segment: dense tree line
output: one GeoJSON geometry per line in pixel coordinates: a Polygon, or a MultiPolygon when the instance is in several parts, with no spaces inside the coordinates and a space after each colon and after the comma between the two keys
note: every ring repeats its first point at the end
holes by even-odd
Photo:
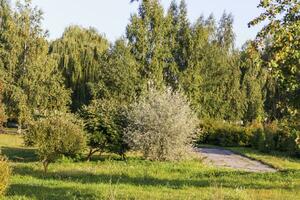
{"type": "MultiPolygon", "coordinates": [[[[15,121],[22,127],[32,126],[32,122],[47,123],[40,120],[56,113],[80,114],[85,123],[85,129],[88,134],[90,154],[107,150],[123,154],[127,146],[122,139],[124,130],[124,112],[129,106],[149,92],[150,88],[163,89],[167,87],[175,91],[181,91],[187,98],[199,119],[215,119],[232,123],[241,123],[245,124],[285,119],[299,121],[299,78],[299,3],[292,1],[281,2],[274,0],[261,1],[260,6],[267,11],[249,24],[254,25],[268,18],[270,22],[259,34],[257,40],[246,42],[242,49],[235,48],[235,35],[233,29],[233,15],[224,13],[219,21],[212,14],[208,17],[200,16],[194,23],[188,19],[186,2],[182,0],[179,4],[174,0],[166,12],[158,0],[142,0],[137,13],[132,15],[126,29],[126,35],[112,43],[93,28],[88,29],[78,26],[67,27],[61,38],[53,41],[47,41],[47,32],[42,29],[42,12],[31,5],[30,1],[18,3],[14,9],[7,0],[0,0],[0,76],[3,87],[3,107],[8,120],[15,121]]],[[[51,123],[48,130],[52,130],[51,123]]]]}

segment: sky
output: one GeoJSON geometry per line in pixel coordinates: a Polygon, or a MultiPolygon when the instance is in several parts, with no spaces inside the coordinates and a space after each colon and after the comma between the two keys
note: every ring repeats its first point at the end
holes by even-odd
{"type": "MultiPolygon", "coordinates": [[[[130,3],[130,0],[33,0],[32,3],[42,9],[44,13],[43,27],[49,31],[51,40],[61,37],[62,34],[65,28],[70,25],[80,25],[84,27],[93,27],[97,29],[99,33],[103,34],[112,42],[124,35],[126,26],[129,22],[130,15],[136,12],[139,4],[138,2],[130,3]]],[[[234,28],[236,35],[236,41],[237,47],[241,47],[244,43],[246,41],[254,38],[261,27],[248,28],[247,23],[252,19],[260,14],[260,11],[257,7],[259,0],[186,0],[188,8],[188,16],[191,22],[195,22],[198,17],[202,14],[207,17],[209,14],[213,13],[218,20],[224,11],[233,14],[235,20],[234,24],[234,28]]],[[[166,10],[170,4],[171,0],[161,0],[161,2],[166,10]]]]}

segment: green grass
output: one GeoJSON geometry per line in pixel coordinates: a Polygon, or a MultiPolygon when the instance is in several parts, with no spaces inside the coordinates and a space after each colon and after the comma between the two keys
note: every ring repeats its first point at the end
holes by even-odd
{"type": "Polygon", "coordinates": [[[300,170],[300,159],[295,158],[288,156],[283,153],[279,152],[273,152],[266,154],[267,153],[262,153],[257,150],[249,148],[235,147],[231,147],[233,148],[227,148],[235,152],[241,154],[253,159],[258,160],[275,168],[281,170],[300,170]]]}
{"type": "MultiPolygon", "coordinates": [[[[255,199],[259,200],[263,199],[286,200],[299,199],[300,193],[300,172],[299,168],[300,164],[298,160],[290,160],[291,164],[283,171],[272,173],[253,173],[223,169],[219,169],[209,166],[204,165],[198,160],[179,162],[152,162],[144,160],[139,157],[134,155],[129,155],[128,161],[122,161],[116,156],[107,156],[88,162],[69,163],[65,162],[56,163],[49,166],[49,173],[45,174],[43,173],[41,164],[36,161],[34,150],[22,147],[22,140],[16,136],[10,136],[0,135],[0,145],[4,149],[3,153],[7,155],[11,160],[11,165],[13,169],[13,174],[10,187],[4,199],[23,199],[21,200],[42,199],[48,200],[57,199],[69,200],[78,199],[213,199],[217,200],[228,199],[246,199],[255,199]],[[19,157],[24,157],[24,159],[16,158],[15,154],[19,157]]],[[[273,156],[280,161],[285,158],[273,156]]]]}

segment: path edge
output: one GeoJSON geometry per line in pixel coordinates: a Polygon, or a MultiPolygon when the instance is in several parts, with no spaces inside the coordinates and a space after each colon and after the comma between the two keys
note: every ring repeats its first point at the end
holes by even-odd
{"type": "MultiPolygon", "coordinates": [[[[274,169],[276,172],[283,171],[283,169],[276,167],[270,163],[266,162],[262,160],[251,157],[244,154],[240,152],[233,150],[228,147],[223,147],[211,145],[207,145],[204,144],[196,146],[196,148],[209,148],[214,149],[212,148],[218,149],[231,151],[231,152],[244,157],[250,159],[250,160],[260,162],[262,164],[274,169]]],[[[268,172],[271,173],[276,173],[274,172],[268,172]]]]}

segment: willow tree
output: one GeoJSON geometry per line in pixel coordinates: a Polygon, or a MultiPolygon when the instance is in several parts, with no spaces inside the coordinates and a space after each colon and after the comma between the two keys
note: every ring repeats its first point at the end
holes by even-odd
{"type": "Polygon", "coordinates": [[[46,32],[41,28],[42,12],[36,8],[32,8],[30,0],[23,3],[18,2],[13,10],[7,1],[2,0],[0,6],[1,23],[0,26],[0,50],[1,58],[0,66],[4,74],[4,82],[5,86],[4,95],[4,102],[6,105],[8,117],[16,120],[20,123],[26,123],[37,116],[44,115],[50,112],[66,110],[66,106],[69,102],[69,91],[64,88],[62,76],[59,72],[55,61],[52,56],[47,55],[49,47],[46,38],[46,32]]]}
{"type": "Polygon", "coordinates": [[[83,105],[88,103],[91,99],[91,93],[89,88],[89,84],[97,82],[101,73],[101,69],[103,64],[104,54],[108,49],[109,45],[108,41],[102,36],[93,28],[87,29],[82,28],[78,26],[71,26],[66,29],[61,38],[51,43],[50,50],[50,54],[56,56],[59,68],[63,73],[65,80],[66,87],[72,89],[72,110],[76,111],[83,105]]]}

